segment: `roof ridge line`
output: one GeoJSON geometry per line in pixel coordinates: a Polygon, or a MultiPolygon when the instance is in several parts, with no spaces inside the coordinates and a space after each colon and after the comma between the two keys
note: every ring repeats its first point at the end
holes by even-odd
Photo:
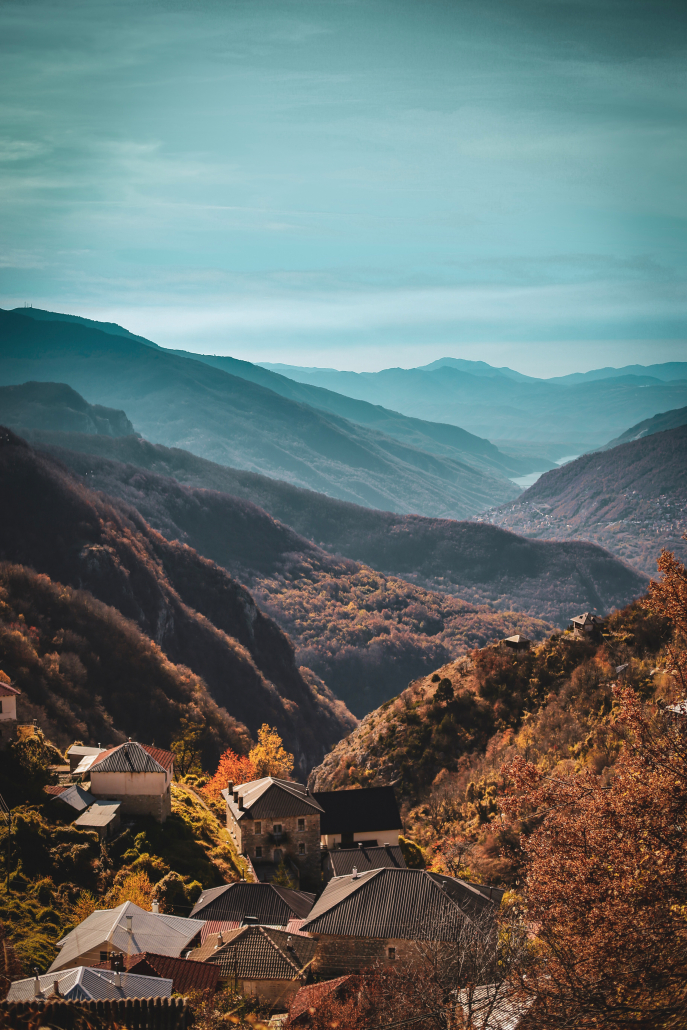
{"type": "Polygon", "coordinates": [[[275,949],[291,966],[297,973],[300,973],[300,967],[295,964],[291,958],[282,951],[282,950],[270,936],[262,925],[259,928],[263,934],[269,941],[275,949]]]}

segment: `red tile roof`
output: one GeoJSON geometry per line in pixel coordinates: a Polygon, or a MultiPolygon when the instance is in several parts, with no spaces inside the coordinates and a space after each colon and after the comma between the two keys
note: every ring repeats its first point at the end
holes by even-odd
{"type": "Polygon", "coordinates": [[[98,771],[97,767],[107,766],[103,771],[152,771],[146,755],[161,767],[167,770],[171,769],[174,759],[173,753],[165,750],[131,741],[108,749],[95,757],[94,761],[90,764],[90,769],[98,771]],[[118,757],[112,761],[107,761],[114,756],[118,757]],[[141,751],[145,753],[141,756],[141,751]]]}
{"type": "Polygon", "coordinates": [[[46,794],[53,796],[58,796],[70,788],[68,785],[45,785],[43,789],[46,794]]]}
{"type": "MultiPolygon", "coordinates": [[[[137,975],[156,976],[173,981],[173,989],[175,993],[183,994],[193,990],[216,990],[220,973],[219,967],[208,963],[201,963],[183,959],[146,952],[123,957],[126,970],[137,975]]],[[[109,961],[99,964],[93,968],[111,968],[109,961]]]]}
{"type": "Polygon", "coordinates": [[[201,944],[203,944],[208,936],[212,935],[216,935],[222,932],[234,930],[240,928],[241,922],[237,920],[210,920],[205,922],[201,930],[201,944]]]}
{"type": "Polygon", "coordinates": [[[16,696],[22,693],[20,690],[8,684],[0,682],[0,696],[16,696]]]}

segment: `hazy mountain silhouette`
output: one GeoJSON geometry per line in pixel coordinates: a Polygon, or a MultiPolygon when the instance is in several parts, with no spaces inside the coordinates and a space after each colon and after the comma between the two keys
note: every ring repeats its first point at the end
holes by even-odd
{"type": "Polygon", "coordinates": [[[20,385],[0,387],[0,423],[10,426],[18,432],[35,429],[115,436],[131,435],[135,430],[124,412],[86,402],[83,397],[70,387],[60,383],[31,382],[20,385]]]}
{"type": "Polygon", "coordinates": [[[664,412],[643,421],[631,427],[614,440],[605,445],[604,450],[610,449],[623,443],[630,442],[652,434],[679,427],[687,424],[687,406],[679,409],[664,412]]]}

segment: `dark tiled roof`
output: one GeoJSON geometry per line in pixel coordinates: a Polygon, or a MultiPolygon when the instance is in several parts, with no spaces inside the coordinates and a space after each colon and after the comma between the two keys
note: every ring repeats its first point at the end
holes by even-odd
{"type": "Polygon", "coordinates": [[[52,795],[53,799],[58,799],[72,808],[77,812],[83,812],[95,803],[93,795],[76,784],[63,786],[63,785],[54,787],[50,786],[44,787],[45,792],[52,795]]]}
{"type": "Polygon", "coordinates": [[[312,814],[316,812],[321,812],[321,808],[315,798],[304,785],[271,777],[267,777],[234,787],[244,801],[242,810],[233,800],[233,794],[225,790],[222,793],[236,821],[248,817],[252,819],[270,819],[312,814]]]}
{"type": "Polygon", "coordinates": [[[465,881],[420,870],[383,868],[354,876],[341,876],[331,880],[302,927],[304,931],[336,935],[381,938],[453,940],[457,938],[466,919],[472,919],[484,912],[495,909],[496,905],[465,881]]]}
{"type": "Polygon", "coordinates": [[[148,953],[132,956],[127,965],[128,970],[137,974],[158,976],[172,980],[174,993],[184,994],[192,990],[212,991],[216,989],[220,974],[219,967],[210,963],[195,962],[185,959],[148,953]]]}
{"type": "Polygon", "coordinates": [[[157,772],[168,770],[172,767],[174,756],[171,752],[130,741],[108,750],[97,756],[90,766],[91,771],[102,772],[157,772]]]}
{"type": "Polygon", "coordinates": [[[317,941],[302,935],[291,935],[282,930],[258,926],[247,926],[223,935],[224,943],[213,947],[211,938],[191,956],[194,961],[211,963],[219,967],[222,978],[270,980],[292,980],[298,977],[302,970],[311,962],[317,947],[317,941]]]}
{"type": "Polygon", "coordinates": [[[407,868],[400,847],[394,846],[388,847],[359,847],[333,850],[328,852],[325,857],[325,870],[329,869],[334,877],[351,874],[354,868],[359,872],[386,867],[407,868]]]}
{"type": "Polygon", "coordinates": [[[238,921],[240,926],[246,916],[256,916],[258,923],[266,925],[285,926],[293,916],[303,919],[309,915],[315,900],[315,895],[267,883],[251,883],[240,881],[204,891],[192,910],[191,918],[209,920],[238,921]]]}
{"type": "Polygon", "coordinates": [[[351,975],[347,975],[330,980],[305,986],[300,989],[295,996],[289,1009],[289,1024],[293,1024],[301,1017],[311,1015],[309,1009],[317,1009],[324,999],[336,992],[345,984],[357,982],[358,977],[351,975]]]}
{"type": "Polygon", "coordinates": [[[326,834],[373,832],[379,830],[401,830],[403,826],[393,788],[389,787],[380,787],[352,790],[314,792],[313,796],[318,800],[324,810],[320,823],[321,833],[326,834]]]}

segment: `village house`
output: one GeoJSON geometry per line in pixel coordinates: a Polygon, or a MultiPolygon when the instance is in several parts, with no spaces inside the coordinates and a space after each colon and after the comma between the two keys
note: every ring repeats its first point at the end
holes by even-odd
{"type": "Polygon", "coordinates": [[[5,746],[15,738],[17,730],[17,699],[21,692],[9,682],[3,672],[4,680],[0,680],[0,746],[5,746]]]}
{"type": "Polygon", "coordinates": [[[352,973],[360,973],[373,967],[387,968],[398,962],[419,961],[418,941],[456,941],[465,931],[466,924],[490,917],[500,903],[503,892],[493,888],[476,886],[459,879],[414,869],[383,868],[331,879],[301,929],[317,938],[318,944],[312,971],[319,977],[332,978],[352,973]]]}
{"type": "Polygon", "coordinates": [[[96,967],[122,971],[126,971],[127,975],[132,974],[149,977],[157,977],[171,980],[173,992],[177,994],[185,994],[191,991],[211,992],[213,995],[217,988],[219,979],[219,968],[208,963],[193,962],[189,959],[151,953],[143,953],[129,956],[113,954],[108,962],[96,967]]]}
{"type": "Polygon", "coordinates": [[[195,961],[219,966],[221,980],[245,997],[254,999],[269,1008],[282,1010],[287,1009],[293,998],[309,977],[318,943],[310,937],[264,926],[245,926],[216,937],[208,937],[204,944],[189,957],[195,961]]]}
{"type": "Polygon", "coordinates": [[[573,617],[570,624],[569,629],[573,632],[574,636],[579,637],[591,634],[597,626],[601,625],[603,620],[592,613],[585,612],[580,615],[573,617]]]}
{"type": "Polygon", "coordinates": [[[110,962],[113,954],[128,956],[147,952],[178,957],[191,948],[194,940],[200,936],[203,923],[199,921],[145,910],[128,901],[113,909],[97,910],[57,943],[59,951],[48,972],[82,965],[93,967],[100,963],[110,962]]]}
{"type": "Polygon", "coordinates": [[[314,792],[313,796],[321,808],[320,824],[321,844],[327,848],[349,848],[361,842],[370,847],[387,844],[397,848],[403,825],[392,786],[355,790],[314,792]]]}
{"type": "Polygon", "coordinates": [[[92,1000],[112,1000],[132,998],[149,999],[165,997],[170,999],[173,988],[173,980],[152,976],[80,966],[11,983],[7,998],[8,1002],[26,1001],[59,997],[68,1001],[80,1002],[92,1000]]]}
{"type": "Polygon", "coordinates": [[[77,768],[77,772],[83,763],[89,763],[90,791],[94,798],[120,803],[120,815],[150,815],[162,823],[171,813],[171,787],[174,757],[171,752],[130,741],[93,756],[86,756],[77,768]]]}
{"type": "Polygon", "coordinates": [[[240,881],[204,890],[190,913],[190,918],[205,920],[205,925],[200,938],[203,943],[209,934],[236,929],[246,925],[262,925],[285,928],[295,920],[299,924],[309,915],[315,901],[315,895],[269,883],[253,883],[240,881]]]}
{"type": "Polygon", "coordinates": [[[226,802],[227,827],[240,853],[249,857],[260,879],[270,879],[280,862],[287,859],[292,863],[299,875],[304,874],[311,879],[318,879],[320,870],[320,821],[322,807],[306,786],[294,782],[266,777],[240,785],[229,784],[222,794],[226,802]]]}
{"type": "Polygon", "coordinates": [[[531,640],[519,634],[514,634],[514,635],[504,638],[500,641],[500,647],[503,649],[517,652],[528,651],[531,647],[531,640]]]}
{"type": "Polygon", "coordinates": [[[70,774],[74,775],[78,767],[84,758],[94,758],[98,755],[104,753],[105,749],[100,747],[86,746],[80,743],[71,745],[66,754],[70,768],[70,774]]]}
{"type": "Polygon", "coordinates": [[[368,847],[364,842],[360,842],[353,848],[340,848],[324,852],[322,868],[324,880],[328,881],[334,877],[352,874],[355,869],[359,873],[379,868],[406,868],[406,864],[400,847],[396,847],[389,845],[368,847]]]}

